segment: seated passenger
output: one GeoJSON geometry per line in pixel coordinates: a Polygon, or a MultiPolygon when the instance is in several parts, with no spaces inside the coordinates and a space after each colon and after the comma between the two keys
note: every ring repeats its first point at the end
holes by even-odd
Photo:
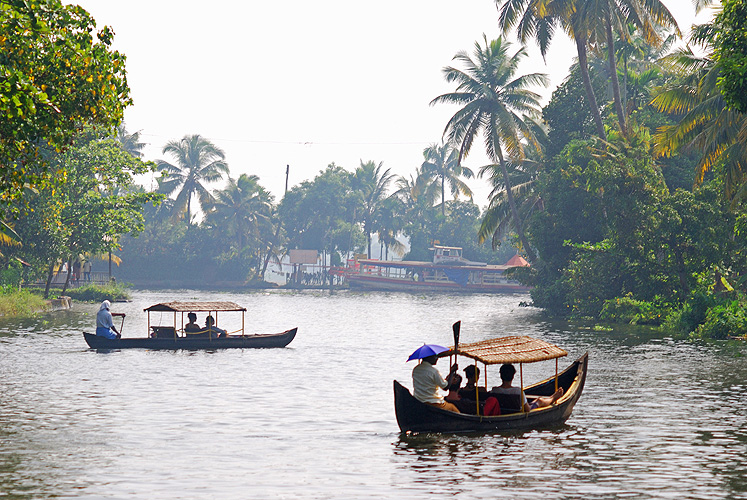
{"type": "Polygon", "coordinates": [[[456,406],[460,413],[473,414],[477,414],[477,406],[473,396],[472,399],[460,397],[460,388],[462,380],[461,376],[455,373],[450,380],[447,388],[449,392],[444,398],[445,401],[451,403],[456,406]]]}
{"type": "Polygon", "coordinates": [[[208,315],[206,319],[206,323],[205,328],[209,333],[210,338],[216,338],[220,336],[223,337],[227,336],[227,331],[215,326],[215,320],[212,315],[208,315]]]}
{"type": "Polygon", "coordinates": [[[516,373],[516,368],[511,364],[503,364],[499,370],[501,379],[503,383],[499,386],[492,389],[491,393],[520,396],[521,403],[525,412],[535,409],[549,406],[557,401],[564,393],[562,386],[551,396],[538,397],[529,404],[521,388],[510,385],[516,373]]]}
{"type": "MultiPolygon", "coordinates": [[[[459,392],[460,397],[464,399],[469,399],[473,401],[476,399],[476,391],[475,387],[478,382],[480,374],[479,368],[475,364],[465,367],[464,372],[467,380],[465,385],[459,392]]],[[[485,401],[487,394],[487,390],[483,387],[478,387],[477,390],[480,401],[485,401]]]]}
{"type": "Polygon", "coordinates": [[[189,321],[184,327],[184,332],[187,334],[193,334],[200,333],[203,329],[196,323],[197,317],[196,313],[190,311],[187,316],[189,321]]]}
{"type": "Polygon", "coordinates": [[[113,315],[124,316],[122,313],[116,314],[111,314],[110,309],[111,305],[109,300],[104,300],[100,306],[100,308],[97,314],[97,320],[96,335],[105,337],[111,339],[119,339],[121,336],[113,324],[113,315]]]}
{"type": "Polygon", "coordinates": [[[422,402],[442,409],[459,413],[458,408],[451,403],[445,401],[441,395],[439,389],[445,389],[450,386],[447,381],[456,374],[457,364],[453,366],[445,381],[436,367],[434,366],[438,360],[438,356],[434,355],[423,358],[419,364],[414,367],[412,372],[413,388],[413,396],[418,400],[422,402]]]}

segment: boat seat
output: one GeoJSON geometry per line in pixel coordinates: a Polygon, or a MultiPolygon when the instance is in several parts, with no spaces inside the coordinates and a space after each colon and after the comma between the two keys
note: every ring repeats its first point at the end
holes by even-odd
{"type": "Polygon", "coordinates": [[[494,397],[497,399],[500,406],[501,415],[516,413],[522,412],[519,395],[500,394],[492,392],[488,394],[488,397],[494,397]]]}
{"type": "Polygon", "coordinates": [[[175,327],[171,326],[170,327],[158,326],[152,326],[151,328],[153,332],[151,336],[154,338],[175,338],[175,327]]]}

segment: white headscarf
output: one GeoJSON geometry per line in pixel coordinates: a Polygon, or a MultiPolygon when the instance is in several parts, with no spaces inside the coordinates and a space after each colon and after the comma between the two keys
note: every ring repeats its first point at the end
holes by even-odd
{"type": "Polygon", "coordinates": [[[110,309],[111,305],[110,301],[106,300],[104,300],[101,305],[100,307],[100,311],[105,309],[108,310],[110,309]]]}

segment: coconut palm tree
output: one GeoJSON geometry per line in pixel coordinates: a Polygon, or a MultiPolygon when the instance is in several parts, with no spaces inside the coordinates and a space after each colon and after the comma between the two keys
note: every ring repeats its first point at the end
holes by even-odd
{"type": "Polygon", "coordinates": [[[237,251],[241,251],[248,243],[250,235],[254,241],[261,241],[264,235],[268,233],[271,220],[272,208],[272,195],[259,184],[259,178],[255,175],[242,174],[239,178],[235,180],[229,177],[227,188],[215,192],[213,200],[205,205],[206,211],[206,220],[209,224],[224,230],[234,238],[237,251]]]}
{"type": "Polygon", "coordinates": [[[523,231],[523,225],[514,200],[507,164],[506,155],[517,162],[524,158],[523,140],[538,145],[533,123],[526,120],[527,115],[538,115],[540,95],[527,89],[536,84],[547,85],[547,75],[537,73],[515,76],[519,63],[526,53],[523,48],[510,56],[508,52],[512,45],[500,38],[490,41],[483,35],[484,47],[476,41],[473,60],[464,50],[453,58],[465,66],[464,70],[446,66],[443,71],[446,80],[457,84],[456,91],[436,97],[430,104],[447,103],[462,106],[447,123],[444,134],[454,143],[460,145],[459,161],[468,154],[476,136],[483,133],[485,150],[492,162],[500,166],[515,228],[530,260],[536,259],[523,231]]]}
{"type": "Polygon", "coordinates": [[[439,185],[441,196],[441,209],[442,215],[445,215],[445,187],[448,183],[452,195],[456,200],[460,194],[467,196],[471,201],[473,193],[469,187],[460,177],[471,178],[475,175],[470,169],[459,164],[459,153],[457,149],[448,144],[444,145],[432,144],[423,150],[423,155],[425,159],[422,165],[422,171],[431,176],[435,182],[439,185]]]}
{"type": "Polygon", "coordinates": [[[140,142],[140,137],[141,131],[139,131],[129,134],[124,123],[117,126],[116,139],[121,145],[123,150],[129,153],[136,158],[141,158],[144,156],[142,151],[146,144],[147,143],[140,142]]]}
{"type": "Polygon", "coordinates": [[[372,161],[365,162],[361,161],[360,165],[356,170],[352,178],[352,186],[353,190],[358,192],[361,197],[361,209],[358,214],[363,223],[363,227],[367,240],[367,255],[371,257],[371,235],[374,231],[374,224],[376,217],[376,213],[379,208],[382,201],[388,197],[387,190],[389,185],[395,176],[390,173],[390,169],[383,170],[383,162],[376,164],[372,161]]]}
{"type": "Polygon", "coordinates": [[[618,122],[623,135],[627,135],[627,125],[620,92],[615,47],[615,31],[620,38],[628,38],[628,22],[639,28],[648,43],[658,45],[662,40],[656,27],[673,27],[679,36],[679,30],[675,19],[660,0],[495,0],[500,9],[500,26],[505,34],[516,26],[519,40],[524,44],[531,38],[535,38],[544,57],[557,27],[561,27],[575,42],[583,81],[599,137],[606,140],[606,135],[588,71],[588,45],[600,47],[605,43],[607,51],[608,68],[618,122]]]}
{"type": "Polygon", "coordinates": [[[225,152],[198,134],[186,136],[179,140],[170,141],[163,147],[162,154],[169,154],[175,158],[175,165],[163,160],[157,160],[158,167],[165,172],[164,180],[159,183],[161,192],[168,195],[178,191],[174,206],[176,214],[184,213],[186,222],[191,223],[193,214],[191,208],[192,197],[196,196],[201,206],[211,200],[211,195],[203,184],[219,181],[230,172],[225,160],[225,152]]]}
{"type": "Polygon", "coordinates": [[[660,128],[655,137],[655,150],[659,155],[666,156],[685,150],[696,150],[702,155],[696,167],[696,184],[702,183],[706,174],[719,165],[722,169],[725,198],[737,204],[747,198],[747,115],[738,112],[727,106],[717,85],[720,72],[718,63],[714,61],[712,44],[715,33],[712,25],[703,25],[695,28],[692,37],[693,42],[702,45],[706,51],[706,55],[697,55],[688,47],[679,49],[664,59],[665,65],[676,74],[683,75],[672,84],[664,87],[652,100],[652,104],[660,111],[682,116],[677,124],[660,128]]]}
{"type": "Polygon", "coordinates": [[[570,0],[496,0],[496,5],[500,10],[499,23],[504,35],[516,28],[518,40],[525,45],[531,38],[535,39],[540,49],[541,55],[545,57],[551,41],[558,28],[563,29],[574,40],[577,52],[579,68],[584,86],[591,114],[599,137],[606,140],[606,134],[599,106],[593,88],[589,71],[588,56],[589,34],[588,24],[570,0]]]}

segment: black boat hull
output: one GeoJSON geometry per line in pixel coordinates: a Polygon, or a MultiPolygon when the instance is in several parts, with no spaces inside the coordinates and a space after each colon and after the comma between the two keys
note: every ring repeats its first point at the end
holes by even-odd
{"type": "MultiPolygon", "coordinates": [[[[555,426],[564,422],[569,418],[576,403],[580,397],[585,383],[588,364],[588,352],[559,374],[558,385],[564,388],[565,394],[555,405],[526,412],[495,416],[481,416],[457,413],[445,410],[420,402],[411,395],[410,391],[395,380],[394,385],[395,413],[401,432],[434,432],[447,433],[528,430],[555,426]]],[[[553,377],[525,388],[525,394],[541,396],[551,395],[555,389],[555,378],[553,377]]]]}
{"type": "Polygon", "coordinates": [[[281,333],[238,336],[231,336],[223,338],[189,338],[185,337],[167,338],[130,338],[110,339],[84,332],[84,338],[89,347],[95,349],[123,349],[134,348],[157,349],[185,349],[189,350],[210,349],[255,348],[281,348],[287,346],[295,337],[298,328],[294,328],[281,333]]]}

